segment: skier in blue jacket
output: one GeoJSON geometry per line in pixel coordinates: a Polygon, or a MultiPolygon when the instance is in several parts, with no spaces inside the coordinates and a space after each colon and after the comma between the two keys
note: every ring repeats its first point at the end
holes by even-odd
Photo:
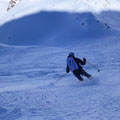
{"type": "Polygon", "coordinates": [[[92,76],[86,72],[82,67],[81,65],[85,65],[86,64],[86,60],[87,59],[83,58],[83,62],[81,59],[75,57],[73,52],[70,52],[68,57],[67,58],[67,66],[66,71],[68,74],[71,70],[75,76],[81,81],[83,81],[83,77],[82,79],[81,75],[87,76],[85,77],[89,78],[92,76]]]}

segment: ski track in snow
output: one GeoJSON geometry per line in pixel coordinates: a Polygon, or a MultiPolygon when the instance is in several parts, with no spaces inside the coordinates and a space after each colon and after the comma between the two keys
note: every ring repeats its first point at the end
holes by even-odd
{"type": "Polygon", "coordinates": [[[119,99],[120,101],[119,88],[119,72],[120,72],[118,64],[119,64],[119,57],[120,53],[118,52],[119,48],[119,44],[118,47],[112,43],[114,49],[110,49],[109,45],[106,47],[102,42],[102,45],[95,44],[91,45],[86,45],[86,47],[78,46],[72,50],[75,51],[77,56],[85,56],[102,70],[99,74],[87,64],[85,69],[95,76],[93,80],[94,81],[85,79],[83,83],[78,81],[72,74],[69,74],[54,86],[49,86],[49,82],[53,82],[59,78],[65,71],[65,67],[66,63],[65,64],[67,53],[68,55],[69,48],[51,48],[29,47],[20,48],[15,47],[11,48],[12,47],[7,47],[0,49],[5,54],[1,57],[0,66],[1,64],[0,73],[0,119],[3,120],[64,120],[102,120],[120,120],[120,106],[119,99]],[[82,49],[81,53],[78,53],[80,47],[82,49]],[[101,52],[101,48],[103,49],[107,49],[101,52]],[[9,52],[12,48],[14,52],[9,52]],[[92,47],[94,49],[89,49],[92,47]],[[47,51],[44,50],[47,49],[47,51]]]}

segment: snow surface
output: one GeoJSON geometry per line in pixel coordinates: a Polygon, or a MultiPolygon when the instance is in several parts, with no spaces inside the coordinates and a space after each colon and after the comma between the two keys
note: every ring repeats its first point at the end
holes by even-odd
{"type": "Polygon", "coordinates": [[[120,120],[120,93],[119,95],[120,87],[120,39],[120,26],[119,22],[120,18],[120,12],[119,10],[120,0],[90,0],[92,1],[84,0],[60,0],[62,1],[54,0],[28,0],[22,0],[13,8],[8,12],[6,11],[9,1],[5,0],[0,0],[0,21],[0,93],[0,120],[74,120],[120,120]],[[70,73],[67,75],[54,85],[50,85],[57,80],[65,73],[66,65],[66,59],[69,52],[74,51],[76,56],[82,59],[84,57],[91,62],[101,70],[101,72],[99,72],[88,63],[83,68],[89,73],[94,77],[90,80],[84,77],[83,83],[78,80],[70,73]]]}

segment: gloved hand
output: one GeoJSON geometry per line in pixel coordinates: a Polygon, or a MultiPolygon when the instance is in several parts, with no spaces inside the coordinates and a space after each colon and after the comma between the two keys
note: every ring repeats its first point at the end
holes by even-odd
{"type": "Polygon", "coordinates": [[[83,57],[83,61],[86,62],[86,58],[83,57]]]}

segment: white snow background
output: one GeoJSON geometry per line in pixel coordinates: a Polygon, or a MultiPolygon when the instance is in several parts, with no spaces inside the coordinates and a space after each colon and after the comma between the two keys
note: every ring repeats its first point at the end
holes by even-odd
{"type": "Polygon", "coordinates": [[[8,12],[7,9],[9,4],[9,0],[0,0],[0,120],[120,120],[120,22],[120,0],[21,0],[12,8],[8,12]],[[88,63],[83,68],[94,77],[90,80],[84,77],[84,81],[81,82],[70,73],[68,74],[53,86],[49,85],[60,78],[66,71],[66,59],[70,51],[75,52],[75,56],[80,58],[84,57],[102,71],[99,72],[88,63]]]}

